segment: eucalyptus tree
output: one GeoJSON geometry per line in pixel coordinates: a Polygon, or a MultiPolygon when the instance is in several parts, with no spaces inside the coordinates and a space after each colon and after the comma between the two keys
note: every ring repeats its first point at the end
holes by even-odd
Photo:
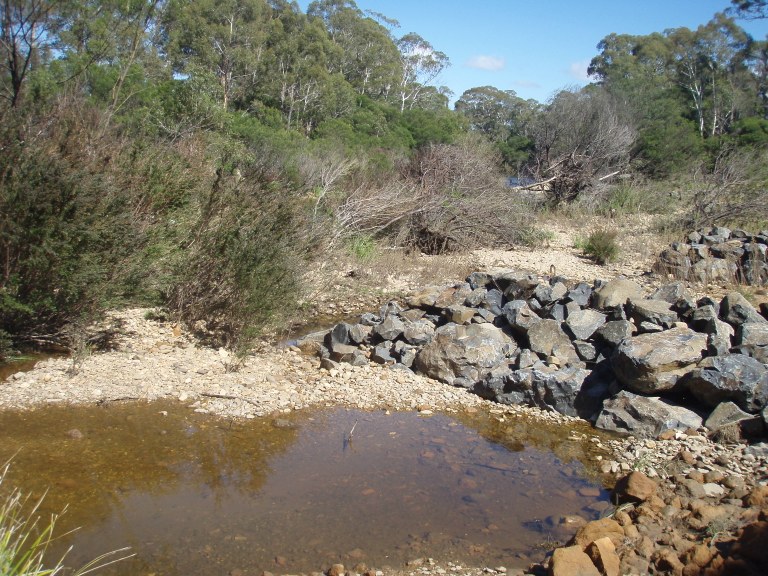
{"type": "Polygon", "coordinates": [[[320,18],[325,24],[331,39],[340,49],[336,58],[329,60],[330,72],[340,72],[357,92],[375,98],[386,96],[399,77],[401,65],[399,52],[387,28],[376,20],[381,20],[390,25],[397,27],[397,22],[375,14],[367,15],[351,0],[316,0],[309,5],[307,15],[311,18],[320,18]]]}
{"type": "Polygon", "coordinates": [[[502,90],[489,86],[471,88],[464,92],[455,105],[456,112],[466,117],[472,130],[483,134],[497,146],[506,165],[519,169],[521,164],[527,162],[532,146],[530,135],[531,121],[540,105],[535,101],[522,99],[512,90],[502,90]]]}
{"type": "Polygon", "coordinates": [[[753,19],[768,18],[768,0],[731,0],[732,5],[729,9],[729,12],[740,18],[753,19]]]}
{"type": "Polygon", "coordinates": [[[219,87],[221,104],[225,109],[229,108],[234,100],[244,97],[259,80],[259,70],[268,42],[268,26],[273,12],[264,0],[169,0],[163,16],[162,26],[165,51],[172,64],[174,73],[183,77],[194,75],[203,75],[215,80],[219,87]]]}
{"type": "Polygon", "coordinates": [[[418,34],[411,32],[400,38],[397,43],[401,58],[402,70],[396,94],[401,112],[408,108],[418,106],[425,93],[425,87],[437,79],[443,70],[450,65],[450,60],[446,54],[435,49],[431,44],[418,34]]]}
{"type": "Polygon", "coordinates": [[[59,3],[55,0],[1,0],[0,5],[0,58],[2,58],[2,76],[0,77],[2,96],[13,109],[20,106],[26,81],[33,70],[40,65],[50,45],[50,41],[55,29],[55,12],[59,3]]]}

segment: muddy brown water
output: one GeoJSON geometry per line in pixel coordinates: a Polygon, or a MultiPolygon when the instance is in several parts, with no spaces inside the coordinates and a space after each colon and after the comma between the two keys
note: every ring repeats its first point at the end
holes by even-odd
{"type": "MultiPolygon", "coordinates": [[[[402,567],[405,562],[422,557],[457,561],[476,566],[523,566],[542,557],[547,546],[566,539],[576,528],[558,520],[571,514],[592,520],[608,510],[607,496],[581,462],[592,462],[591,443],[567,438],[575,428],[541,424],[531,420],[480,413],[434,414],[367,412],[341,408],[307,411],[277,418],[233,421],[196,413],[175,402],[115,404],[99,407],[50,407],[33,411],[0,413],[0,463],[14,457],[4,489],[16,484],[36,498],[46,492],[42,515],[68,508],[57,524],[57,533],[81,527],[55,544],[54,553],[73,545],[67,564],[78,565],[106,551],[129,545],[136,556],[99,573],[121,575],[190,575],[316,572],[336,562],[379,568],[402,567]]],[[[592,432],[577,425],[576,432],[592,432]]]]}

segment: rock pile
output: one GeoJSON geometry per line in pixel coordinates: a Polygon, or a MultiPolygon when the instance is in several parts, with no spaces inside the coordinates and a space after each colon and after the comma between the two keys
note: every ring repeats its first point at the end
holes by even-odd
{"type": "Polygon", "coordinates": [[[660,254],[655,267],[658,272],[673,274],[676,278],[704,283],[723,281],[759,286],[768,285],[768,229],[753,234],[740,230],[733,230],[723,227],[714,227],[696,231],[689,234],[684,242],[676,242],[672,244],[660,254]]]}
{"type": "Polygon", "coordinates": [[[555,576],[586,574],[612,576],[622,574],[681,574],[686,576],[740,574],[746,575],[763,574],[768,562],[765,545],[768,534],[768,487],[760,486],[751,489],[713,477],[727,486],[712,482],[698,485],[693,479],[686,481],[693,487],[701,488],[699,492],[680,490],[672,482],[652,480],[640,472],[632,472],[617,480],[611,500],[618,505],[613,517],[592,521],[581,527],[566,546],[555,550],[548,564],[548,574],[555,576]],[[729,528],[728,523],[737,521],[744,522],[733,538],[724,534],[729,528]],[[719,489],[708,494],[702,487],[709,485],[719,489]]]}
{"type": "Polygon", "coordinates": [[[344,362],[363,366],[370,361],[407,368],[504,404],[522,404],[590,420],[599,428],[650,437],[671,429],[696,429],[705,425],[712,434],[759,438],[765,435],[768,416],[768,323],[765,306],[760,313],[738,292],[730,292],[719,303],[707,297],[695,301],[681,281],[666,284],[646,296],[638,284],[623,278],[593,284],[573,283],[561,277],[544,278],[513,271],[497,274],[475,272],[464,282],[446,287],[431,287],[407,298],[404,306],[390,301],[377,314],[365,313],[357,324],[339,323],[330,332],[311,335],[298,344],[319,354],[328,370],[344,362]]]}

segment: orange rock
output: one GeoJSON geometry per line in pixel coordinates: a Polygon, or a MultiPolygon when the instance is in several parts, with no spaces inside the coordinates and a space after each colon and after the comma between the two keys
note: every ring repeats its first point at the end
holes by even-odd
{"type": "Polygon", "coordinates": [[[592,521],[579,529],[569,544],[580,546],[583,551],[588,544],[604,537],[609,537],[616,546],[620,545],[624,537],[624,531],[619,523],[612,519],[608,518],[592,521]]]}
{"type": "Polygon", "coordinates": [[[555,550],[551,559],[548,572],[549,576],[602,576],[588,555],[578,546],[569,546],[571,547],[560,548],[555,550]]]}
{"type": "Polygon", "coordinates": [[[643,502],[656,495],[657,483],[642,473],[635,471],[619,479],[614,489],[614,493],[622,500],[631,500],[643,502]]]}
{"type": "Polygon", "coordinates": [[[586,551],[587,554],[603,576],[619,576],[620,572],[620,560],[618,556],[614,545],[610,538],[604,537],[593,542],[588,545],[586,551]]]}

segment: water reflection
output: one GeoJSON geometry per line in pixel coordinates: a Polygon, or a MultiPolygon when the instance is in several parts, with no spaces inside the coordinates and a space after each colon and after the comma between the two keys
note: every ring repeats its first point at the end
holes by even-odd
{"type": "Polygon", "coordinates": [[[76,546],[71,560],[81,561],[120,546],[132,546],[138,557],[115,567],[109,574],[213,574],[241,570],[245,573],[314,571],[338,561],[378,567],[395,566],[422,555],[492,565],[524,565],[534,557],[543,537],[539,529],[547,517],[569,514],[595,517],[606,499],[592,484],[579,460],[588,461],[591,444],[564,441],[570,431],[510,418],[503,422],[486,414],[436,415],[426,419],[412,413],[383,413],[336,409],[293,415],[289,418],[236,422],[195,414],[176,404],[150,403],[94,408],[55,407],[33,412],[0,414],[0,460],[17,452],[9,481],[40,494],[50,485],[46,505],[51,512],[71,504],[60,528],[83,527],[60,544],[76,546]]]}

